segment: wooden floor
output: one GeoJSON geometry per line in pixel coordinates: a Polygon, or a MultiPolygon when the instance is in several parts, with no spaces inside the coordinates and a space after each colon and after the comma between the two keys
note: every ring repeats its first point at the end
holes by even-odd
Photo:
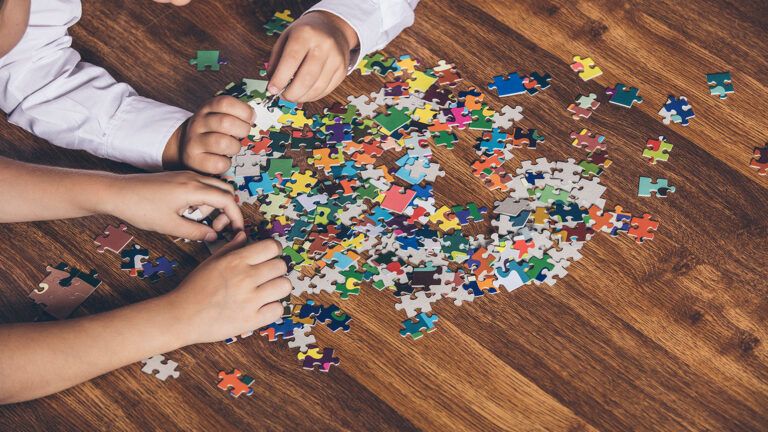
{"type": "MultiPolygon", "coordinates": [[[[655,240],[638,246],[630,239],[598,235],[584,248],[584,258],[571,266],[569,277],[554,286],[527,286],[509,294],[489,295],[462,307],[438,303],[439,329],[416,342],[401,338],[391,296],[371,290],[342,304],[354,318],[350,334],[335,334],[319,329],[318,340],[339,350],[343,363],[326,375],[301,370],[293,351],[255,336],[228,347],[222,343],[190,347],[168,354],[180,363],[181,378],[163,383],[142,373],[137,363],[51,397],[0,408],[0,430],[552,430],[768,431],[768,287],[766,257],[768,234],[768,178],[758,176],[748,165],[753,148],[768,141],[768,42],[768,6],[763,0],[727,1],[573,1],[423,0],[415,23],[387,48],[389,55],[409,53],[432,65],[442,58],[456,63],[468,83],[483,87],[494,75],[516,70],[549,72],[554,78],[552,88],[535,97],[519,96],[509,100],[525,107],[524,127],[537,127],[547,137],[540,149],[517,157],[577,158],[584,154],[569,145],[568,132],[584,125],[606,134],[614,164],[602,178],[607,187],[608,209],[619,203],[632,213],[652,212],[663,222],[655,240]],[[589,121],[574,122],[564,109],[578,93],[599,92],[616,81],[639,87],[645,102],[628,111],[605,103],[589,121]],[[253,397],[234,400],[215,387],[217,370],[238,367],[257,378],[253,397]],[[697,113],[689,127],[664,126],[656,114],[668,94],[686,95],[697,113]],[[678,191],[666,200],[636,197],[638,176],[668,177],[678,191]],[[675,146],[668,163],[651,166],[639,157],[646,139],[665,134],[675,146]],[[708,94],[704,73],[731,70],[736,91],[723,102],[708,94]],[[574,54],[593,56],[605,74],[585,84],[568,67],[574,54]]],[[[271,12],[289,7],[297,14],[312,2],[196,1],[180,10],[148,2],[89,1],[84,4],[84,18],[71,32],[86,61],[102,65],[147,96],[192,110],[228,82],[254,75],[276,38],[265,35],[261,26],[271,12]],[[186,64],[195,49],[221,49],[230,62],[217,73],[198,73],[186,64]]],[[[180,277],[151,285],[120,272],[117,257],[97,254],[91,240],[112,218],[94,217],[77,220],[0,226],[4,247],[0,252],[0,322],[32,320],[34,311],[26,295],[44,277],[46,264],[66,261],[81,268],[96,268],[105,282],[75,315],[112,309],[171,290],[180,277]]],[[[0,124],[0,154],[45,164],[132,172],[132,168],[54,147],[9,124],[0,124]]],[[[454,150],[436,153],[448,176],[435,185],[439,203],[491,202],[502,195],[489,193],[469,172],[474,152],[466,141],[454,150]]],[[[208,255],[203,245],[178,245],[165,236],[138,231],[139,243],[179,261],[182,278],[208,255]]],[[[353,75],[323,103],[379,89],[380,79],[353,75]]]]}

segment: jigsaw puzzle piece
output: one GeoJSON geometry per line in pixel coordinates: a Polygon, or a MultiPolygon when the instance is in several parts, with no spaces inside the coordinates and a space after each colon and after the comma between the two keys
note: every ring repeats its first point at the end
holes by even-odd
{"type": "Polygon", "coordinates": [[[588,81],[602,75],[602,71],[595,63],[593,59],[589,57],[583,58],[580,56],[574,56],[572,59],[573,63],[570,65],[572,70],[575,72],[579,72],[579,77],[584,81],[588,81]]]}
{"type": "Polygon", "coordinates": [[[223,390],[228,390],[231,396],[236,398],[244,394],[248,396],[252,395],[254,391],[250,386],[254,381],[253,378],[243,374],[239,369],[234,369],[232,373],[227,373],[221,370],[218,374],[219,380],[218,387],[223,390]]]}
{"type": "Polygon", "coordinates": [[[639,197],[650,197],[653,193],[660,198],[667,197],[669,193],[675,192],[675,186],[669,185],[667,179],[660,178],[655,181],[648,177],[639,177],[638,194],[639,197]]]}
{"type": "Polygon", "coordinates": [[[141,370],[145,373],[150,374],[154,374],[154,376],[164,382],[169,377],[178,378],[180,374],[176,369],[179,364],[171,360],[166,360],[163,355],[156,355],[141,361],[144,365],[141,370]]]}
{"type": "Polygon", "coordinates": [[[121,253],[121,252],[133,238],[133,236],[127,233],[127,226],[121,223],[118,227],[108,226],[103,230],[103,234],[98,236],[93,240],[98,246],[97,251],[102,253],[106,250],[109,250],[115,253],[121,253]]]}

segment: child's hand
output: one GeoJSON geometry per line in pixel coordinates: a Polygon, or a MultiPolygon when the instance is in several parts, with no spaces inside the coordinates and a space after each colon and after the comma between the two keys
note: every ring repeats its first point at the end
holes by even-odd
{"type": "Polygon", "coordinates": [[[247,136],[250,132],[254,114],[253,110],[248,104],[230,96],[219,96],[208,101],[186,122],[180,126],[170,139],[163,153],[163,166],[167,169],[182,167],[193,169],[200,172],[212,174],[222,174],[230,168],[231,162],[231,157],[238,153],[241,147],[240,140],[247,136]]]}
{"type": "Polygon", "coordinates": [[[280,244],[273,240],[265,240],[243,247],[247,238],[244,232],[239,232],[233,240],[204,262],[184,280],[178,288],[165,297],[170,302],[168,309],[178,316],[178,322],[183,330],[182,340],[188,344],[221,341],[259,328],[278,320],[284,311],[280,301],[288,295],[292,288],[290,281],[284,276],[287,270],[285,262],[278,256],[282,250],[280,244]]]}
{"type": "Polygon", "coordinates": [[[147,174],[139,174],[114,177],[117,187],[110,187],[110,199],[106,206],[106,212],[122,219],[136,227],[193,240],[215,240],[217,236],[216,232],[230,224],[235,231],[244,229],[243,217],[234,197],[232,188],[227,182],[187,171],[147,174]],[[198,207],[206,215],[214,209],[219,209],[224,212],[215,219],[212,227],[185,218],[180,215],[190,207],[198,207]]]}
{"type": "Polygon", "coordinates": [[[358,44],[358,38],[354,29],[342,19],[332,13],[321,11],[314,11],[299,18],[283,32],[273,48],[271,53],[269,74],[271,78],[268,87],[269,93],[276,94],[281,90],[285,89],[281,97],[289,101],[296,102],[314,101],[328,94],[340,84],[346,76],[350,58],[350,53],[358,44]]]}

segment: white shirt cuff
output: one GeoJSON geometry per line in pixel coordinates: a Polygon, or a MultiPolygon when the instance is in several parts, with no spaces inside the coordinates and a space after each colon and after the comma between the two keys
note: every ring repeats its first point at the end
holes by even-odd
{"type": "Polygon", "coordinates": [[[162,155],[168,140],[173,133],[192,113],[182,109],[164,104],[150,99],[138,96],[134,96],[126,99],[115,116],[111,126],[107,131],[107,158],[122,161],[143,169],[154,171],[162,170],[162,155]]]}

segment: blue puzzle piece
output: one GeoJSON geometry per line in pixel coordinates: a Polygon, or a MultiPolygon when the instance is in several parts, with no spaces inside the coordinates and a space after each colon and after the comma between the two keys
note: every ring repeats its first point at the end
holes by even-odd
{"type": "Polygon", "coordinates": [[[150,261],[143,263],[142,269],[141,278],[147,278],[152,282],[156,282],[162,277],[171,277],[174,273],[174,269],[178,264],[177,262],[168,260],[166,257],[162,256],[155,260],[157,264],[154,264],[150,261]]]}
{"type": "Polygon", "coordinates": [[[267,175],[262,175],[257,177],[253,177],[251,181],[247,184],[249,192],[251,196],[262,195],[270,194],[274,192],[273,184],[277,183],[277,179],[271,178],[267,175]]]}
{"type": "Polygon", "coordinates": [[[404,329],[400,330],[401,337],[410,336],[415,340],[423,336],[425,332],[429,332],[435,329],[435,324],[438,320],[438,315],[434,314],[430,316],[422,312],[417,315],[415,322],[410,319],[407,319],[402,322],[404,329]]]}
{"type": "Polygon", "coordinates": [[[517,73],[509,73],[506,78],[501,75],[493,77],[493,82],[488,84],[488,89],[496,89],[499,97],[522,94],[526,92],[526,89],[523,83],[525,77],[517,73]]]}
{"type": "Polygon", "coordinates": [[[379,206],[378,206],[373,209],[369,217],[375,221],[382,221],[380,220],[386,221],[392,219],[393,217],[392,213],[385,209],[379,206]]]}
{"type": "Polygon", "coordinates": [[[351,258],[347,255],[341,252],[336,252],[331,259],[326,259],[325,261],[330,263],[330,261],[335,261],[336,263],[334,267],[339,270],[345,270],[357,261],[351,258]]]}
{"type": "Polygon", "coordinates": [[[433,186],[430,184],[426,184],[425,186],[415,185],[411,188],[416,194],[414,198],[428,199],[433,196],[432,192],[433,186]]]}
{"type": "Polygon", "coordinates": [[[500,131],[499,128],[493,128],[490,133],[487,132],[483,134],[478,144],[479,149],[482,150],[482,154],[493,155],[496,150],[502,150],[506,147],[506,142],[509,138],[509,134],[500,131]]]}
{"type": "Polygon", "coordinates": [[[399,236],[395,238],[402,246],[403,250],[413,249],[414,250],[419,250],[423,246],[417,237],[413,236],[414,237],[404,236],[399,236]]]}
{"type": "Polygon", "coordinates": [[[663,107],[659,112],[659,114],[665,117],[664,124],[669,124],[670,119],[673,123],[678,123],[684,126],[689,125],[689,119],[695,117],[695,114],[686,97],[682,96],[676,98],[670,95],[663,107]]]}

